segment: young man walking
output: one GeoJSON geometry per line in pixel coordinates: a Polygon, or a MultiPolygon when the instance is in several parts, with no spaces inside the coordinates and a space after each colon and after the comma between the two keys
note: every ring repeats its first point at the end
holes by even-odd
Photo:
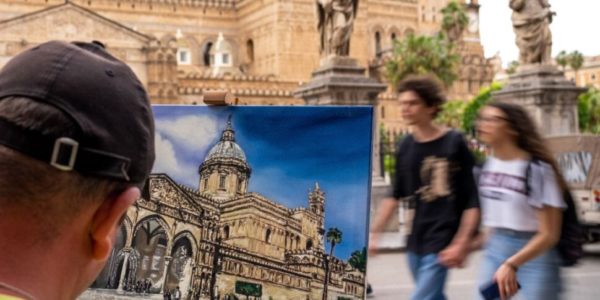
{"type": "Polygon", "coordinates": [[[394,187],[393,196],[383,200],[372,226],[369,249],[372,254],[376,248],[378,236],[393,213],[397,212],[399,201],[408,201],[415,209],[412,229],[407,241],[407,255],[409,268],[416,285],[411,300],[445,300],[444,289],[448,268],[461,267],[468,253],[471,239],[478,226],[480,214],[478,197],[472,171],[474,164],[474,159],[468,148],[463,136],[459,132],[439,126],[433,122],[445,101],[440,84],[432,77],[410,77],[401,82],[398,88],[398,99],[403,119],[412,128],[412,133],[403,138],[397,148],[394,187]]]}

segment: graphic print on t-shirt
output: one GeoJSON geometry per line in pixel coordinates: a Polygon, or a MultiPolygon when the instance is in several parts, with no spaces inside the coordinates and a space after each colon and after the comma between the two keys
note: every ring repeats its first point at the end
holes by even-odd
{"type": "Polygon", "coordinates": [[[485,187],[500,188],[513,191],[523,195],[527,195],[525,178],[504,173],[492,172],[487,171],[483,171],[480,177],[480,187],[485,187]]]}
{"type": "Polygon", "coordinates": [[[428,156],[423,161],[420,171],[422,186],[417,192],[420,194],[420,199],[426,202],[430,202],[442,197],[450,195],[449,183],[448,182],[449,162],[444,158],[440,158],[432,156],[428,156]]]}

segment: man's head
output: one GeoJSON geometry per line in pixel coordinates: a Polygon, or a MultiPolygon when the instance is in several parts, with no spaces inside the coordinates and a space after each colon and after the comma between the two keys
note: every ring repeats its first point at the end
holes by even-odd
{"type": "MultiPolygon", "coordinates": [[[[75,43],[49,42],[26,51],[13,58],[0,72],[0,208],[0,231],[5,238],[1,248],[16,255],[23,254],[16,248],[27,246],[33,249],[44,249],[49,256],[54,249],[69,247],[68,261],[77,278],[70,286],[71,290],[62,292],[74,297],[91,283],[101,270],[110,253],[117,228],[128,207],[139,197],[139,188],[145,183],[154,161],[154,126],[151,109],[145,90],[129,67],[106,52],[100,43],[75,43]]],[[[8,278],[0,266],[0,281],[17,283],[20,278],[8,278]]],[[[10,265],[4,256],[0,255],[0,265],[10,265]]],[[[65,257],[56,257],[56,261],[62,261],[65,257]]]]}
{"type": "Polygon", "coordinates": [[[442,86],[436,78],[429,76],[412,76],[401,81],[397,89],[399,102],[401,107],[401,113],[404,120],[408,125],[416,125],[431,122],[438,114],[446,100],[444,95],[442,86]]]}

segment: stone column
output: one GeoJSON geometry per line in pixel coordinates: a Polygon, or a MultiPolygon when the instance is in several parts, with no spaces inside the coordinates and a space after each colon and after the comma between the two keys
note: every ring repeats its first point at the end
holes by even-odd
{"type": "Polygon", "coordinates": [[[163,272],[160,282],[162,282],[162,285],[160,293],[161,295],[165,292],[164,291],[166,284],[166,277],[169,265],[172,258],[171,256],[166,256],[164,257],[165,261],[163,272]]]}
{"type": "Polygon", "coordinates": [[[123,264],[120,272],[119,285],[118,283],[117,293],[124,293],[123,288],[125,277],[125,275],[127,270],[129,257],[131,249],[123,249],[123,250],[125,253],[123,264]]]}

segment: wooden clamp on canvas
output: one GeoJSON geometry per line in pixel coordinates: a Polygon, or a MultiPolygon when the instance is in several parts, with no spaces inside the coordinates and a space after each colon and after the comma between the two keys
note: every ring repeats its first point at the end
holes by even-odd
{"type": "Polygon", "coordinates": [[[223,90],[204,90],[202,98],[203,103],[207,105],[224,106],[235,105],[233,95],[229,91],[223,90]]]}

